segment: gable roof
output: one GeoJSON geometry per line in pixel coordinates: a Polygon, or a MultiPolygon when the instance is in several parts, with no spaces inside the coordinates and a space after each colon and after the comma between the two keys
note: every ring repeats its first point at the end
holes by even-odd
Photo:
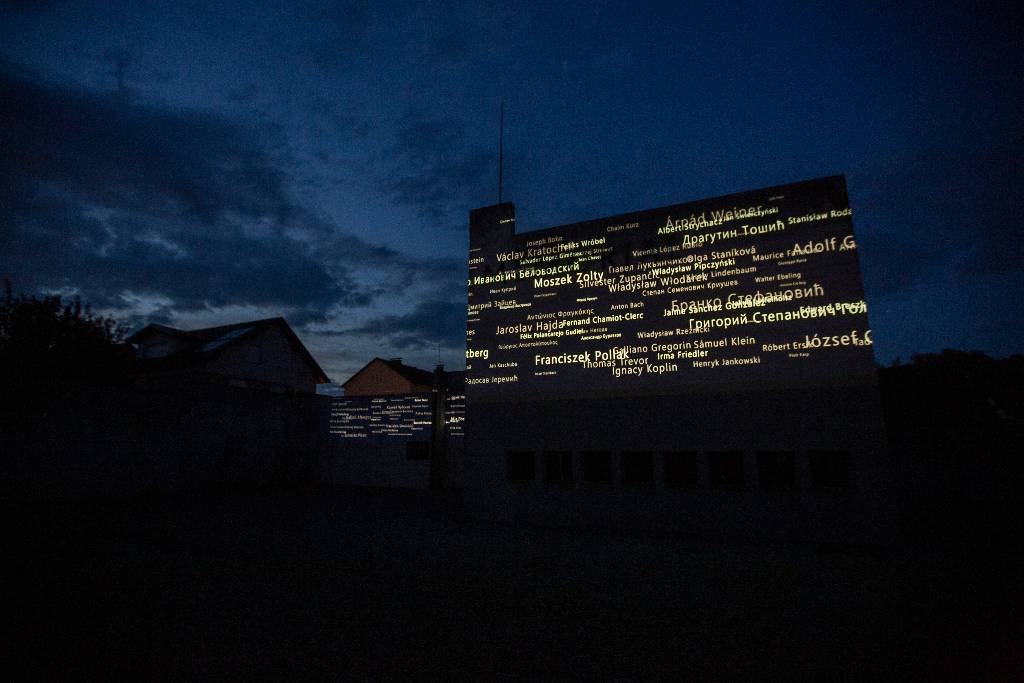
{"type": "Polygon", "coordinates": [[[375,363],[382,363],[411,383],[427,386],[433,386],[433,373],[412,366],[404,365],[400,359],[393,359],[387,360],[376,356],[341,385],[346,386],[371,365],[375,363]]]}
{"type": "Polygon", "coordinates": [[[192,335],[186,331],[160,324],[155,323],[151,323],[126,338],[126,341],[134,343],[136,340],[154,333],[161,333],[170,336],[186,339],[191,339],[192,335]]]}
{"type": "Polygon", "coordinates": [[[166,358],[150,360],[160,361],[161,365],[174,364],[205,358],[235,344],[257,330],[276,328],[285,334],[291,346],[302,358],[321,382],[328,382],[329,378],[282,316],[265,319],[191,330],[183,330],[155,323],[146,326],[128,337],[127,342],[136,343],[153,334],[158,333],[174,337],[186,342],[188,347],[166,358]]]}

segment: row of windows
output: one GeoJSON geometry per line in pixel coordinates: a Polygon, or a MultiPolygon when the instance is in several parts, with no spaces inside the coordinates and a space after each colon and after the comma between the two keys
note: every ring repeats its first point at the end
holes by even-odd
{"type": "MultiPolygon", "coordinates": [[[[826,488],[845,488],[849,486],[849,460],[847,451],[829,450],[807,451],[812,486],[826,488]]],[[[796,487],[794,451],[780,451],[756,452],[757,477],[759,485],[766,488],[783,489],[796,487]]],[[[745,486],[744,452],[737,450],[707,452],[707,468],[711,486],[718,488],[741,488],[745,486]]],[[[693,487],[698,485],[699,452],[693,451],[666,451],[661,457],[662,480],[666,486],[693,487]]],[[[618,454],[622,484],[652,484],[655,480],[655,459],[652,451],[626,451],[618,454]]],[[[572,451],[543,451],[541,459],[542,479],[549,482],[571,483],[576,479],[572,451]]],[[[609,451],[583,451],[581,455],[580,481],[594,483],[611,483],[613,470],[613,454],[609,451]]],[[[523,482],[537,479],[537,459],[534,451],[509,451],[506,456],[506,476],[509,481],[523,482]]]]}

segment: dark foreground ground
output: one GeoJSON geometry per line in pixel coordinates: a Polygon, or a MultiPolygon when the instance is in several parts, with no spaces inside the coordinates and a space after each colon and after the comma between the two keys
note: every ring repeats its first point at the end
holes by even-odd
{"type": "Polygon", "coordinates": [[[4,551],[10,594],[5,620],[13,633],[12,664],[40,681],[73,677],[146,679],[237,678],[239,674],[335,679],[396,677],[517,678],[559,677],[727,679],[1012,680],[1024,673],[1024,629],[1021,540],[1011,519],[997,529],[913,532],[902,546],[886,549],[762,543],[513,527],[468,520],[456,504],[421,493],[349,490],[314,494],[235,494],[195,499],[6,508],[4,515],[14,530],[4,551]]]}

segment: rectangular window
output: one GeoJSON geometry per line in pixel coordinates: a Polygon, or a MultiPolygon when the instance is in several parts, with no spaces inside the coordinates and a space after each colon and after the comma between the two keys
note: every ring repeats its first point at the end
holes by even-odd
{"type": "Polygon", "coordinates": [[[712,486],[720,488],[742,488],[744,484],[744,464],[742,451],[716,451],[708,453],[711,482],[712,486]]]}
{"type": "Polygon", "coordinates": [[[425,460],[429,459],[429,442],[425,441],[408,441],[406,444],[406,458],[409,460],[425,460]]]}
{"type": "Polygon", "coordinates": [[[794,456],[792,451],[762,451],[757,454],[757,461],[759,482],[762,487],[779,489],[792,488],[795,482],[794,473],[794,456]]]}
{"type": "Polygon", "coordinates": [[[545,457],[545,480],[551,482],[571,482],[573,478],[572,467],[572,453],[568,451],[546,451],[544,455],[545,457]]]}
{"type": "Polygon", "coordinates": [[[653,454],[648,451],[630,451],[622,453],[622,481],[626,484],[644,484],[653,482],[653,454]]]}
{"type": "Polygon", "coordinates": [[[533,451],[509,451],[506,456],[506,476],[509,481],[532,481],[535,477],[535,460],[533,451]]]}
{"type": "Polygon", "coordinates": [[[812,485],[821,488],[849,488],[849,460],[847,451],[831,450],[817,450],[808,452],[812,485]]]}
{"type": "Polygon", "coordinates": [[[607,451],[591,451],[582,453],[583,461],[583,481],[603,483],[611,481],[611,468],[612,462],[611,453],[607,451]]]}
{"type": "Polygon", "coordinates": [[[675,486],[694,487],[698,484],[697,453],[693,451],[672,451],[663,453],[664,461],[664,481],[667,486],[675,486]]]}

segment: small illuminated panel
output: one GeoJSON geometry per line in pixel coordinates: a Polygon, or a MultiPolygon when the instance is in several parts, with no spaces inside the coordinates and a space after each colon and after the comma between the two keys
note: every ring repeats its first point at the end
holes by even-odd
{"type": "Polygon", "coordinates": [[[446,412],[445,419],[447,434],[452,437],[460,437],[464,436],[465,409],[465,394],[449,394],[446,398],[446,412]]]}
{"type": "Polygon", "coordinates": [[[432,420],[429,395],[419,394],[410,395],[341,397],[331,400],[330,433],[340,438],[374,440],[394,439],[401,440],[429,440],[432,420]]]}

